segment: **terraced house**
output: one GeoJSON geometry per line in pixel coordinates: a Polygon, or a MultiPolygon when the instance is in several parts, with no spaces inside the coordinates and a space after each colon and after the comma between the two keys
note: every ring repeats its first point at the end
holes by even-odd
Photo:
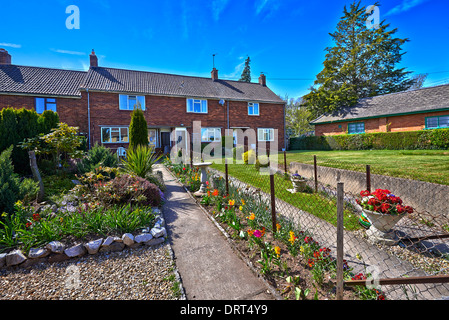
{"type": "Polygon", "coordinates": [[[192,133],[193,121],[201,121],[201,142],[219,142],[227,129],[253,129],[257,134],[257,142],[278,140],[278,149],[285,147],[285,121],[284,114],[285,102],[267,87],[265,74],[261,74],[258,83],[251,83],[218,79],[218,69],[213,68],[210,78],[101,67],[93,50],[90,56],[90,67],[88,71],[78,71],[15,65],[11,64],[11,57],[6,50],[0,48],[0,108],[9,107],[35,109],[39,114],[45,110],[52,110],[58,112],[61,121],[80,128],[80,132],[87,137],[91,147],[96,141],[113,149],[121,147],[127,148],[132,109],[137,105],[141,107],[147,120],[150,144],[167,153],[173,143],[170,138],[170,133],[174,131],[180,135],[192,133]]]}

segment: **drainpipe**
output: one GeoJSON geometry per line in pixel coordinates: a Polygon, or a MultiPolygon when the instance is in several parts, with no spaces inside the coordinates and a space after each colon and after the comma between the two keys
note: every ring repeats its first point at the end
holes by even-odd
{"type": "Polygon", "coordinates": [[[87,93],[88,105],[88,145],[89,151],[91,148],[91,128],[90,111],[90,100],[89,91],[87,87],[86,89],[87,93]]]}
{"type": "Polygon", "coordinates": [[[227,128],[228,130],[230,129],[229,120],[230,122],[229,117],[229,99],[227,102],[227,128]]]}

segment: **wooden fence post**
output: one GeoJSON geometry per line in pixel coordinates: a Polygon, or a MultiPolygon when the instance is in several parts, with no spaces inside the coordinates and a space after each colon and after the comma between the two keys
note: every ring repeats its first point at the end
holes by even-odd
{"type": "Polygon", "coordinates": [[[277,222],[276,220],[275,201],[275,195],[274,176],[275,172],[273,172],[270,168],[270,185],[271,203],[271,207],[272,223],[273,233],[277,232],[276,231],[276,226],[277,222]]]}
{"type": "Polygon", "coordinates": [[[371,192],[371,176],[370,165],[366,165],[366,186],[368,191],[371,192]]]}
{"type": "Polygon", "coordinates": [[[337,276],[336,300],[343,300],[343,286],[344,282],[343,275],[343,260],[344,252],[343,247],[344,243],[343,238],[343,226],[344,218],[343,220],[344,204],[344,185],[341,181],[337,185],[337,273],[336,278],[337,276]]]}
{"type": "Polygon", "coordinates": [[[228,170],[228,165],[227,158],[225,158],[225,179],[226,191],[226,195],[229,195],[229,187],[228,170]]]}
{"type": "Polygon", "coordinates": [[[286,156],[286,152],[285,150],[283,151],[284,155],[284,173],[288,174],[286,173],[288,173],[287,163],[286,156]]]}
{"type": "Polygon", "coordinates": [[[314,173],[315,187],[315,191],[317,194],[318,190],[318,184],[317,167],[317,158],[315,154],[314,156],[314,173]]]}

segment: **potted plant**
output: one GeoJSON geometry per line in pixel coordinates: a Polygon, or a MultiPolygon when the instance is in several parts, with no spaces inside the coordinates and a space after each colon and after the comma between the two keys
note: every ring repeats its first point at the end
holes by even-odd
{"type": "Polygon", "coordinates": [[[295,173],[290,176],[290,180],[292,181],[293,187],[295,192],[301,192],[305,190],[307,180],[303,177],[297,173],[295,173]]]}
{"type": "Polygon", "coordinates": [[[361,200],[357,199],[359,209],[362,213],[360,221],[363,226],[370,229],[367,232],[369,239],[376,243],[380,243],[392,245],[397,243],[396,237],[392,230],[393,227],[406,215],[413,212],[413,208],[409,206],[405,206],[401,198],[393,194],[388,189],[377,189],[371,193],[368,190],[360,191],[361,200]]]}

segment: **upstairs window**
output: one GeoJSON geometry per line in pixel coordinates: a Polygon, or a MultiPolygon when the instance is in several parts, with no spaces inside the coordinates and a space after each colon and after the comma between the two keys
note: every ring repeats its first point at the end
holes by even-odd
{"type": "Polygon", "coordinates": [[[259,103],[250,103],[252,102],[248,103],[248,115],[259,115],[259,103]]]}
{"type": "Polygon", "coordinates": [[[38,114],[42,114],[44,111],[49,110],[56,112],[57,112],[56,103],[56,98],[35,98],[35,109],[38,114]]]}
{"type": "Polygon", "coordinates": [[[365,126],[364,122],[359,122],[357,123],[349,123],[348,126],[348,133],[351,134],[360,134],[365,133],[365,126]]]}
{"type": "Polygon", "coordinates": [[[122,110],[134,110],[135,107],[139,107],[143,110],[145,110],[145,96],[129,95],[119,95],[119,109],[122,110]]]}
{"type": "Polygon", "coordinates": [[[449,126],[449,115],[443,115],[445,116],[426,117],[425,129],[429,129],[448,128],[449,126]]]}
{"type": "Polygon", "coordinates": [[[208,111],[207,100],[197,99],[187,99],[187,112],[196,113],[207,113],[208,111]]]}

